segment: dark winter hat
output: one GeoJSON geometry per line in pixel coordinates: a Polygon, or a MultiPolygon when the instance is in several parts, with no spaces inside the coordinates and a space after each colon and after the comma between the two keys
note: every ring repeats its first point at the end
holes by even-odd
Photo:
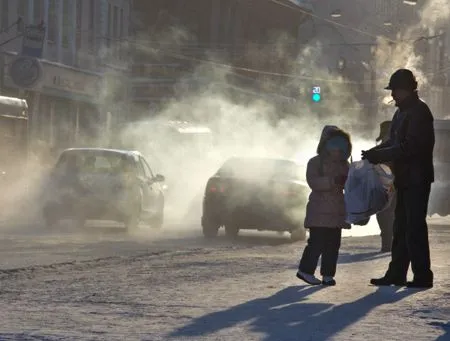
{"type": "Polygon", "coordinates": [[[417,81],[412,71],[408,69],[399,69],[391,75],[389,83],[385,90],[403,89],[404,90],[416,90],[418,85],[417,81]]]}

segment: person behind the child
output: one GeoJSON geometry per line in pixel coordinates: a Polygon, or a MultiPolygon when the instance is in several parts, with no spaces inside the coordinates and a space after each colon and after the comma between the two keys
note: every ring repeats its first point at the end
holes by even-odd
{"type": "Polygon", "coordinates": [[[312,191],[310,195],[306,210],[305,228],[309,229],[309,238],[298,267],[297,277],[312,285],[336,285],[335,276],[341,239],[341,228],[351,228],[345,221],[346,215],[344,197],[343,192],[349,169],[349,159],[352,147],[349,134],[335,126],[325,126],[322,132],[316,155],[308,161],[306,174],[307,182],[312,191]],[[322,281],[315,276],[318,261],[321,255],[321,269],[322,281]]]}
{"type": "MultiPolygon", "coordinates": [[[[395,214],[396,200],[396,194],[394,191],[393,197],[389,205],[384,210],[377,213],[376,217],[381,233],[381,253],[391,252],[392,243],[393,237],[393,226],[395,214]]],[[[382,142],[375,148],[382,148],[383,144],[384,146],[390,138],[390,131],[391,121],[385,121],[380,124],[380,134],[376,141],[377,143],[382,142]]],[[[387,163],[388,167],[389,165],[392,170],[392,164],[387,163]]]]}

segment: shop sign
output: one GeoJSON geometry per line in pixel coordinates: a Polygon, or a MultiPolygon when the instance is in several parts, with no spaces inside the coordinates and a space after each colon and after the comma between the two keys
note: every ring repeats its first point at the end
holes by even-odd
{"type": "Polygon", "coordinates": [[[66,68],[50,64],[46,64],[44,70],[45,72],[42,84],[45,87],[83,95],[90,97],[98,97],[101,87],[101,78],[100,76],[74,70],[70,68],[66,68]]]}
{"type": "Polygon", "coordinates": [[[41,78],[43,73],[42,68],[40,61],[36,58],[29,57],[25,56],[20,56],[13,61],[10,66],[9,70],[9,74],[10,78],[15,85],[20,88],[32,88],[39,82],[41,78]]]}
{"type": "Polygon", "coordinates": [[[45,37],[46,30],[45,26],[41,25],[29,25],[25,26],[23,38],[22,51],[22,55],[31,57],[36,58],[42,58],[43,49],[45,37]]]}

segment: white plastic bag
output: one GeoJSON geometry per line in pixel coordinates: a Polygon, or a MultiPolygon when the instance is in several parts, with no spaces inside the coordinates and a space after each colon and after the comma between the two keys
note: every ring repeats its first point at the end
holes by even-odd
{"type": "Polygon", "coordinates": [[[385,165],[372,165],[366,160],[351,163],[347,181],[346,180],[345,188],[346,222],[350,224],[359,225],[366,225],[369,221],[371,216],[385,209],[389,204],[392,199],[394,191],[393,183],[394,177],[389,167],[385,165]]]}

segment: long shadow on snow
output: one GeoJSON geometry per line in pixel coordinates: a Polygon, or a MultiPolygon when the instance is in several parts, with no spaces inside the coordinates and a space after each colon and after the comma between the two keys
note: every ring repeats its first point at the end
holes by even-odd
{"type": "MultiPolygon", "coordinates": [[[[379,259],[389,258],[391,253],[381,253],[378,251],[370,251],[368,252],[358,253],[354,253],[340,252],[339,258],[338,260],[338,264],[350,264],[360,262],[364,262],[379,259]]],[[[298,262],[291,266],[292,269],[297,269],[298,265],[298,262]]],[[[300,250],[298,255],[300,260],[301,253],[302,255],[303,250],[300,250]]],[[[319,264],[320,266],[320,259],[319,264]]]]}
{"type": "Polygon", "coordinates": [[[352,263],[369,261],[377,259],[387,258],[390,257],[390,253],[381,253],[378,251],[368,251],[370,252],[356,253],[340,252],[339,258],[338,261],[339,264],[345,264],[352,263]]]}
{"type": "Polygon", "coordinates": [[[431,325],[440,327],[446,332],[435,340],[436,341],[445,341],[450,340],[450,322],[445,324],[443,323],[431,323],[431,325]]]}
{"type": "Polygon", "coordinates": [[[362,318],[375,308],[384,304],[390,304],[401,300],[415,292],[406,290],[398,291],[398,289],[389,287],[379,288],[374,292],[353,302],[343,304],[335,306],[329,303],[309,303],[307,296],[321,289],[321,287],[299,287],[290,287],[280,291],[271,297],[253,300],[222,311],[212,313],[196,319],[190,324],[183,327],[172,333],[169,337],[198,337],[217,332],[223,329],[229,328],[241,323],[249,323],[249,328],[252,332],[265,334],[264,341],[296,340],[306,340],[323,341],[327,340],[362,318]]]}

